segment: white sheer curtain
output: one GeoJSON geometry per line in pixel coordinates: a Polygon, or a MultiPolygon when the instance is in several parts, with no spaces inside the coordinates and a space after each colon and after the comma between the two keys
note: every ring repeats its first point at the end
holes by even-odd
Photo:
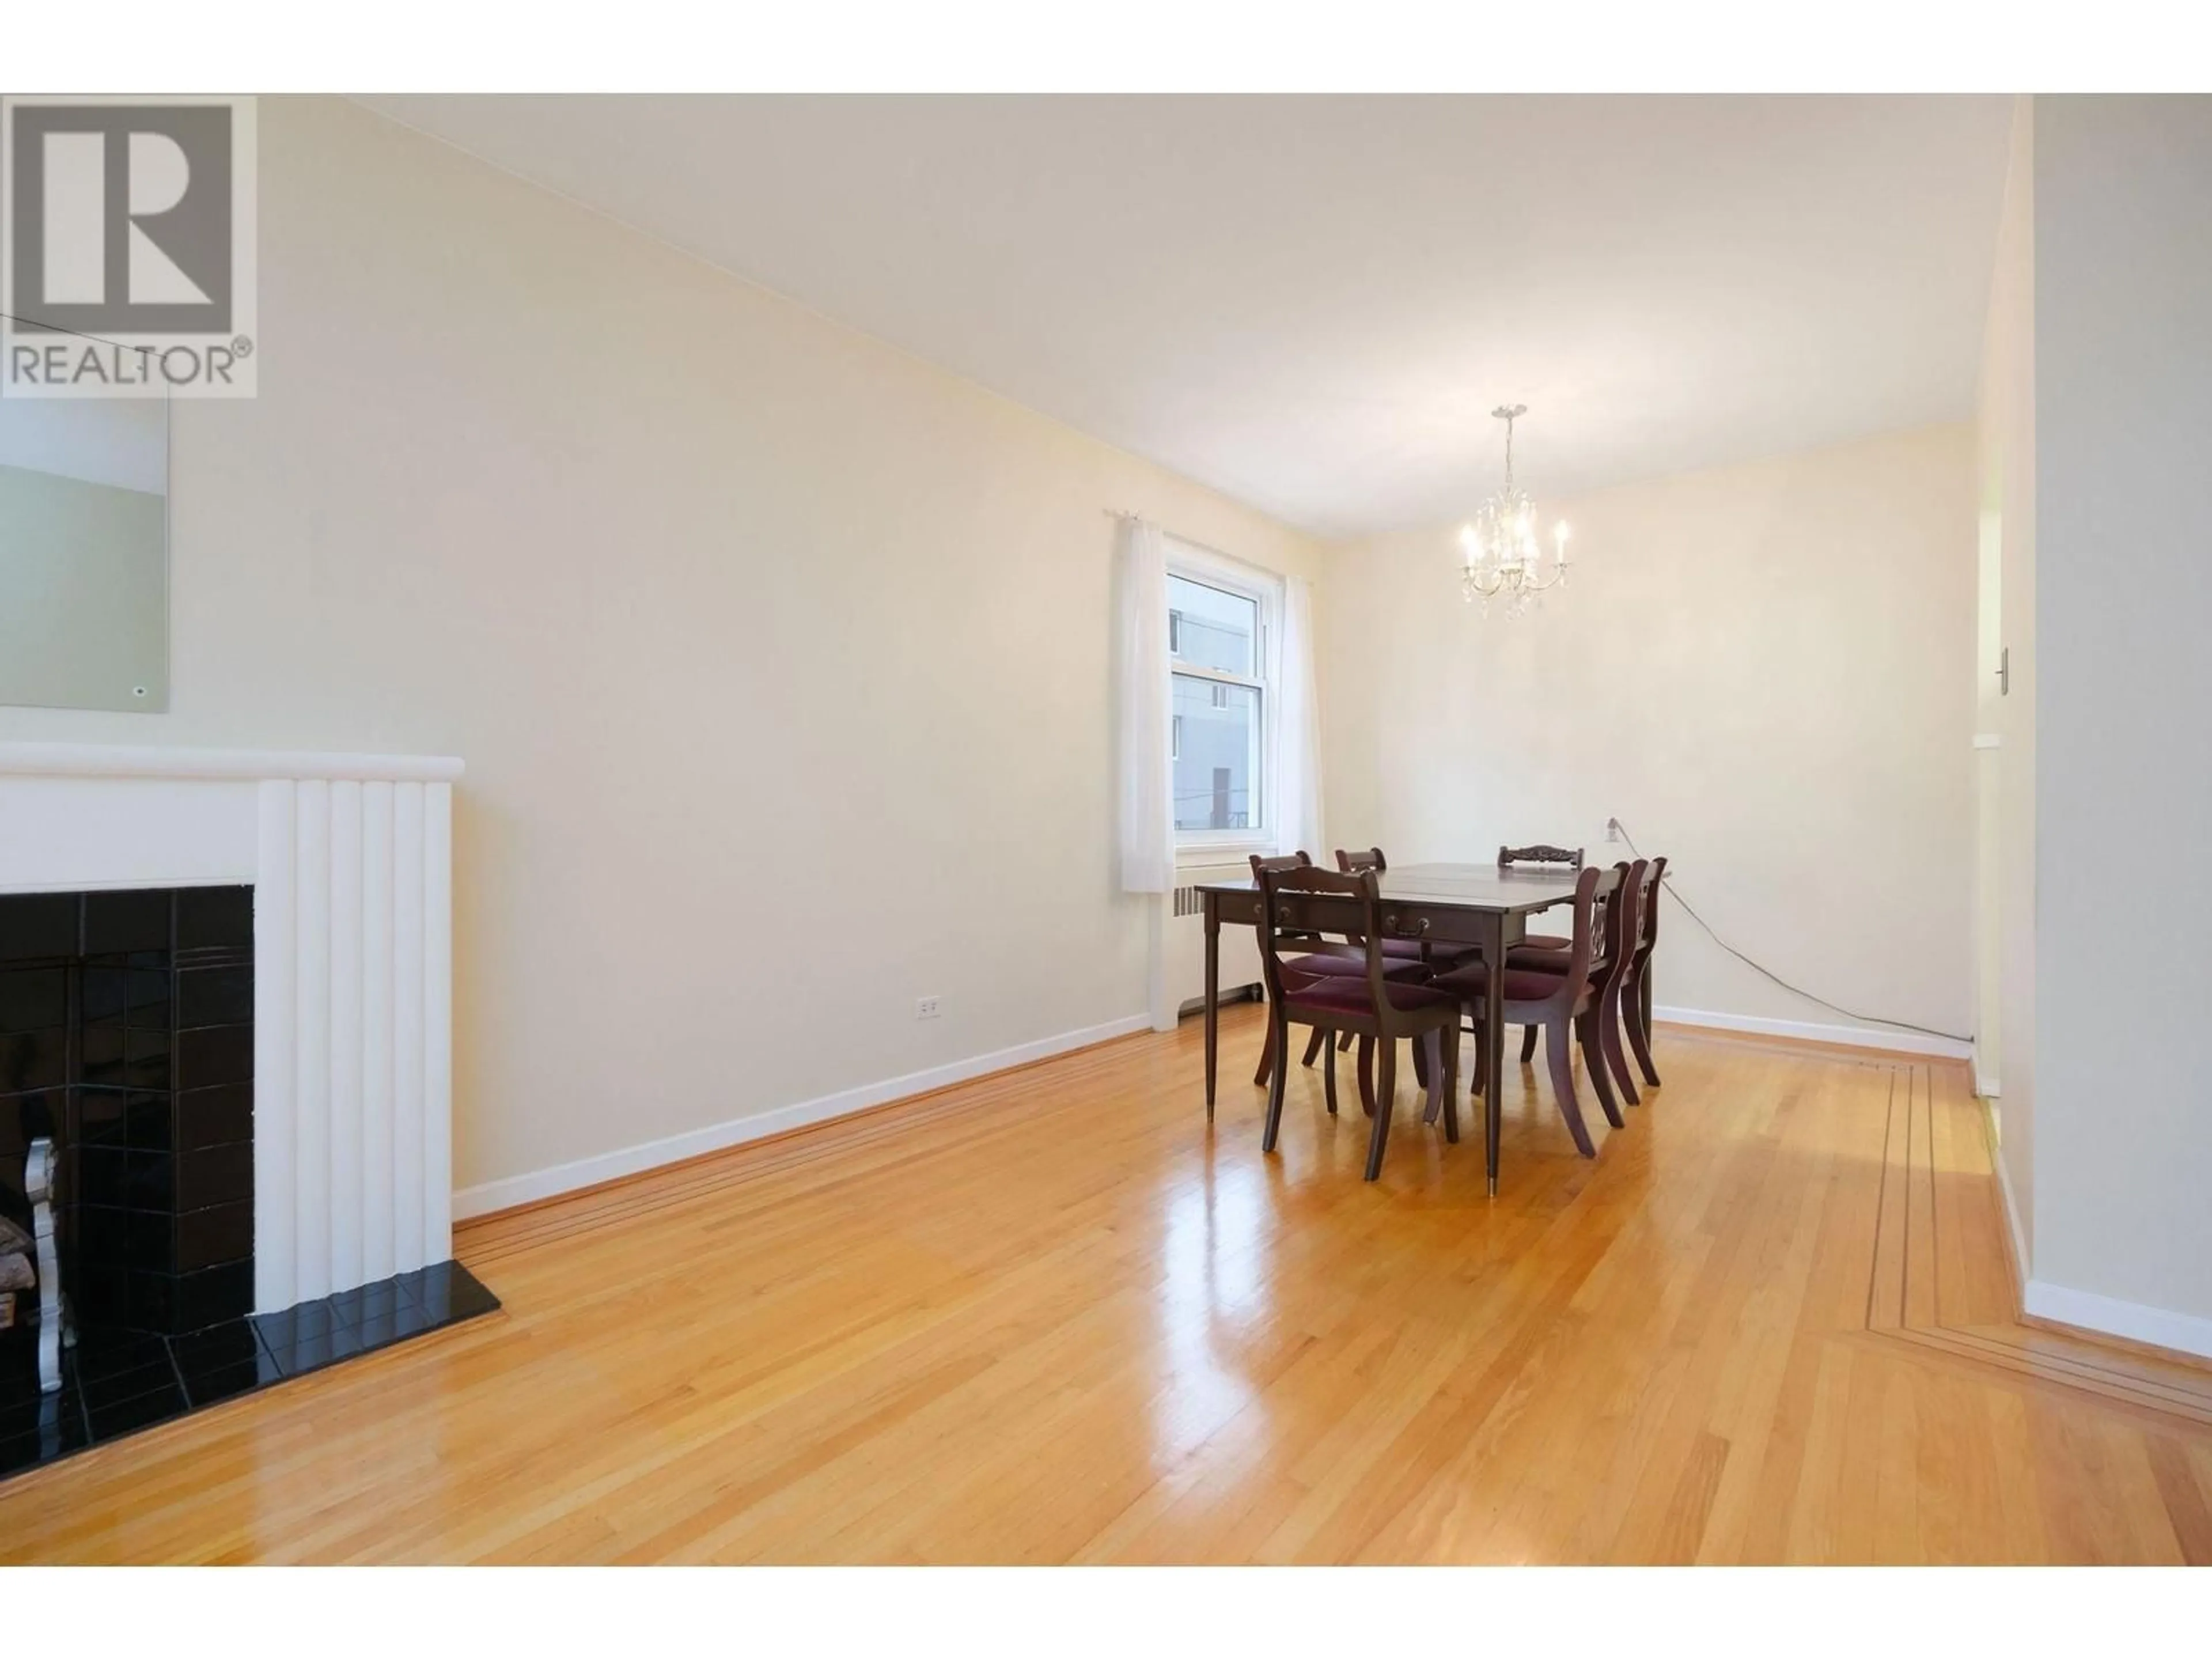
{"type": "Polygon", "coordinates": [[[1303,849],[1325,866],[1332,862],[1323,843],[1320,727],[1311,586],[1304,578],[1286,576],[1275,682],[1277,688],[1277,810],[1280,820],[1278,850],[1285,854],[1303,849]]]}
{"type": "Polygon", "coordinates": [[[1121,886],[1127,892],[1160,894],[1171,890],[1175,867],[1170,770],[1170,705],[1166,553],[1159,528],[1136,518],[1122,520],[1118,589],[1119,684],[1118,750],[1121,886]]]}

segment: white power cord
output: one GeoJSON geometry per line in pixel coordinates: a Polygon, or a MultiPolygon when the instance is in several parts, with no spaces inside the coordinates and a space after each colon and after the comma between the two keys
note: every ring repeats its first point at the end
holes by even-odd
{"type": "MultiPolygon", "coordinates": [[[[1858,1012],[1832,1002],[1786,980],[1722,939],[1677,890],[1671,874],[1662,878],[1663,886],[1686,914],[1720,948],[1776,985],[1816,1005],[1854,1020],[1908,1030],[1962,1042],[1971,1042],[1971,1037],[1905,1021],[1858,1012]]],[[[1615,817],[1607,821],[1635,856],[1643,857],[1625,825],[1615,817]]]]}

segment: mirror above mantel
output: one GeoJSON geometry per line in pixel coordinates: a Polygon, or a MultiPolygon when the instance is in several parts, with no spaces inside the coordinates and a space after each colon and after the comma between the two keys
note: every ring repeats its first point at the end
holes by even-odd
{"type": "Polygon", "coordinates": [[[0,704],[161,713],[168,702],[167,515],[169,412],[165,398],[0,398],[0,704]]]}

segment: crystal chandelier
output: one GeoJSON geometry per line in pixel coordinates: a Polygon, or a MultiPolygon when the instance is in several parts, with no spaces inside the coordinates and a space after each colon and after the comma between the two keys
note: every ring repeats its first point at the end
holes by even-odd
{"type": "Polygon", "coordinates": [[[1522,616],[1534,606],[1542,592],[1566,582],[1568,527],[1563,521],[1553,527],[1551,563],[1547,573],[1535,527],[1536,508],[1514,481],[1512,445],[1514,421],[1527,412],[1526,405],[1499,406],[1492,413],[1505,422],[1505,474],[1503,488],[1485,501],[1474,520],[1462,527],[1459,538],[1463,556],[1462,598],[1470,604],[1479,601],[1486,616],[1493,600],[1502,600],[1507,616],[1522,616]]]}

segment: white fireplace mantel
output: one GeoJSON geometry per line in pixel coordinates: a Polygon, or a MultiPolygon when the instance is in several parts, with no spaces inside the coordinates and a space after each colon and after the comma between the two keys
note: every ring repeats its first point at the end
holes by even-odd
{"type": "Polygon", "coordinates": [[[255,1307],[268,1312],[451,1258],[451,787],[464,763],[448,757],[0,742],[0,893],[251,883],[255,890],[255,1307]]]}
{"type": "Polygon", "coordinates": [[[465,769],[460,759],[444,757],[116,745],[42,742],[0,742],[0,776],[188,778],[223,781],[301,780],[450,782],[459,779],[465,769]]]}

